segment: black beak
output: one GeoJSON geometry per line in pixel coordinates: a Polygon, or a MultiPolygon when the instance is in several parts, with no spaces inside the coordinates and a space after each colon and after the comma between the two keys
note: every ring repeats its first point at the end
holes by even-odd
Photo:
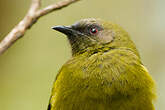
{"type": "Polygon", "coordinates": [[[74,31],[70,26],[55,26],[51,28],[55,30],[56,30],[64,34],[69,35],[73,35],[75,33],[75,29],[74,31]]]}

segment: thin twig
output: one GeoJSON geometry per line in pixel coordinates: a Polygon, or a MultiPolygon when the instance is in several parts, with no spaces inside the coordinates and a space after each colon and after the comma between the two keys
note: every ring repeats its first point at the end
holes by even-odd
{"type": "Polygon", "coordinates": [[[75,2],[80,1],[78,0],[67,0],[61,1],[57,3],[55,3],[46,7],[42,9],[38,9],[40,8],[41,0],[32,0],[32,2],[28,12],[25,17],[24,17],[22,21],[18,22],[20,23],[14,27],[9,33],[0,43],[0,55],[5,52],[8,48],[20,38],[24,35],[27,30],[28,29],[41,17],[53,11],[58,10],[67,6],[75,2]]]}
{"type": "Polygon", "coordinates": [[[78,0],[64,0],[66,1],[61,1],[57,3],[53,4],[50,5],[38,11],[37,14],[38,17],[45,15],[55,10],[57,10],[65,7],[75,2],[80,1],[78,0]]]}

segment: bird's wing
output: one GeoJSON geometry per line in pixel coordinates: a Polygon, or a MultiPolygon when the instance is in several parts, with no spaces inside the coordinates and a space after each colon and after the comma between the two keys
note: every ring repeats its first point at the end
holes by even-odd
{"type": "MultiPolygon", "coordinates": [[[[50,97],[48,106],[47,110],[51,110],[52,106],[51,100],[52,98],[52,94],[51,97],[50,97]]],[[[61,73],[59,72],[56,77],[55,81],[55,83],[57,79],[59,74],[61,73]]],[[[53,85],[52,93],[56,91],[54,91],[54,86],[53,85]]]]}
{"type": "MultiPolygon", "coordinates": [[[[66,67],[68,66],[63,65],[63,66],[60,70],[56,76],[53,86],[50,99],[49,100],[49,104],[47,110],[53,110],[53,106],[56,99],[55,97],[56,95],[56,90],[58,90],[56,87],[61,84],[55,84],[57,83],[61,83],[57,81],[57,77],[58,78],[60,74],[65,73],[67,72],[68,73],[66,70],[67,68],[66,67]]],[[[61,81],[62,81],[62,80],[61,79],[61,81]]]]}

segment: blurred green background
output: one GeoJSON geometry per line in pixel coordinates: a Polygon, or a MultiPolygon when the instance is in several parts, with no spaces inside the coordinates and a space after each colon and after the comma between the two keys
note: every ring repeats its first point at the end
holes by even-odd
{"type": "MultiPolygon", "coordinates": [[[[165,14],[164,12],[165,8],[164,3],[165,5],[165,0],[82,0],[59,11],[50,14],[41,18],[31,29],[27,31],[25,36],[14,44],[11,48],[0,57],[0,110],[46,110],[48,103],[49,97],[51,92],[51,88],[57,72],[64,62],[65,63],[71,56],[71,51],[68,43],[66,37],[62,34],[52,30],[51,27],[55,25],[67,25],[71,24],[80,19],[85,18],[91,17],[100,18],[114,22],[121,25],[123,27],[129,32],[137,46],[140,52],[143,62],[150,72],[157,83],[158,95],[158,99],[155,104],[157,110],[164,110],[165,104],[165,85],[164,87],[165,79],[165,62],[164,58],[165,54],[165,14]]],[[[0,0],[0,40],[23,18],[29,7],[31,0],[0,0]]],[[[58,0],[42,0],[43,6],[56,2],[58,0]]]]}

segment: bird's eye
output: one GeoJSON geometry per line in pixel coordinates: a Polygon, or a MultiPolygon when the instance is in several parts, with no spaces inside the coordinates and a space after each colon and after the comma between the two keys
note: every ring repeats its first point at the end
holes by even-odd
{"type": "Polygon", "coordinates": [[[92,34],[96,34],[98,31],[99,30],[95,27],[92,27],[90,30],[91,35],[92,34]]]}

